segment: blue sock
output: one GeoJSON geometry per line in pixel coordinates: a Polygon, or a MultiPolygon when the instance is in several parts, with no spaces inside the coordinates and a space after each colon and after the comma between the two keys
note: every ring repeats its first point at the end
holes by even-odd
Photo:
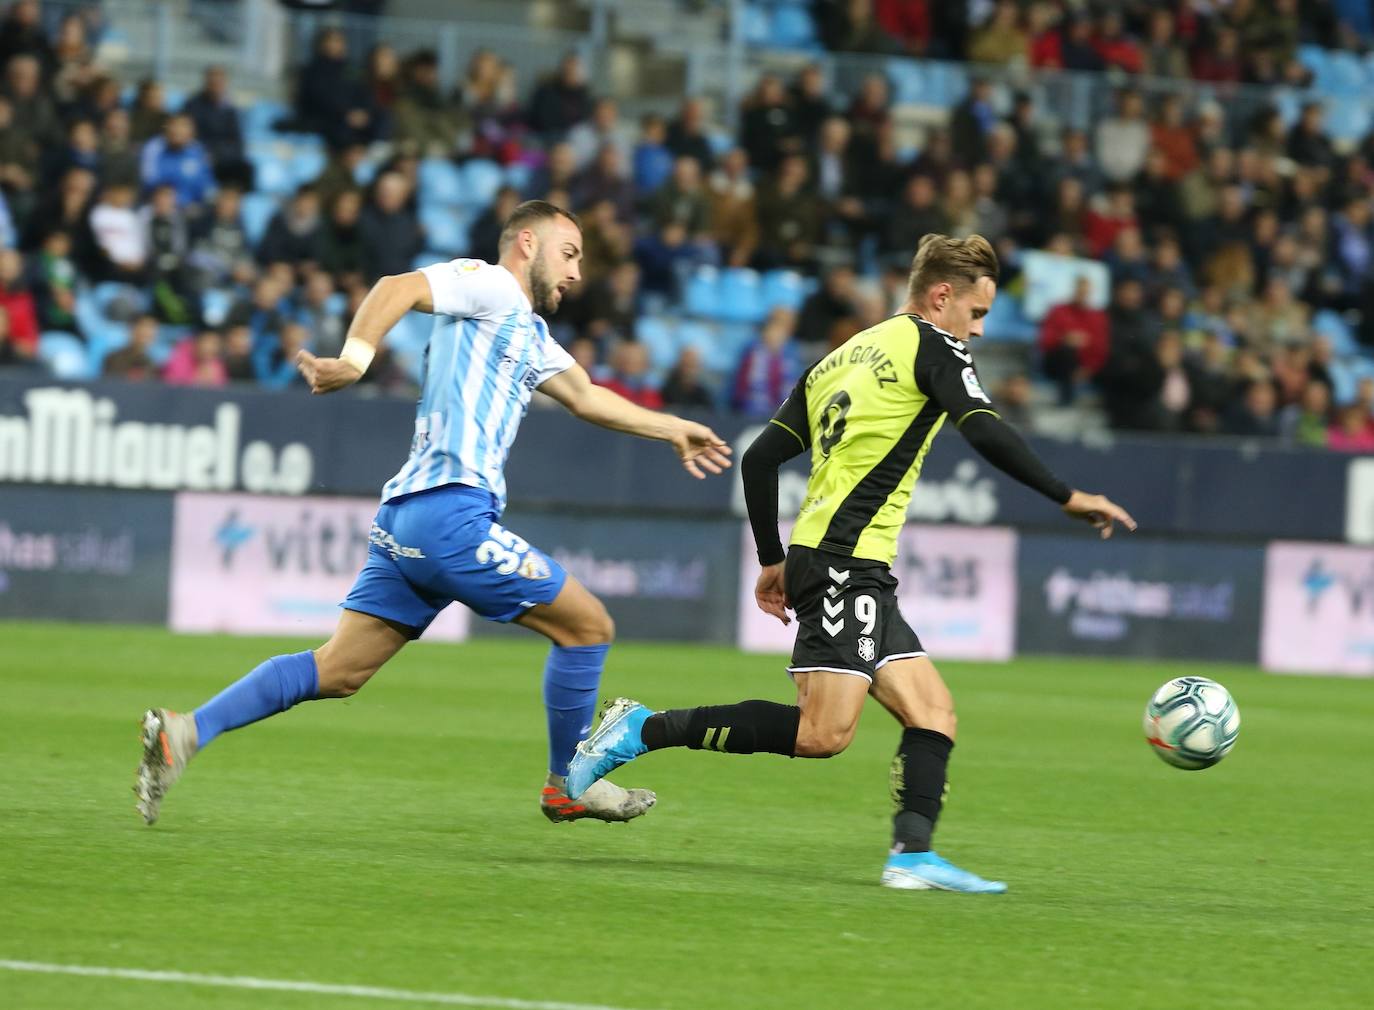
{"type": "Polygon", "coordinates": [[[545,668],[543,692],[547,715],[549,743],[549,769],[554,774],[566,776],[569,764],[577,745],[590,731],[595,711],[599,683],[609,644],[585,646],[552,646],[545,668]]]}
{"type": "Polygon", "coordinates": [[[221,733],[247,725],[288,709],[301,701],[315,699],[318,694],[318,673],[313,650],[296,654],[277,656],[266,661],[194,711],[199,748],[204,747],[221,733]]]}

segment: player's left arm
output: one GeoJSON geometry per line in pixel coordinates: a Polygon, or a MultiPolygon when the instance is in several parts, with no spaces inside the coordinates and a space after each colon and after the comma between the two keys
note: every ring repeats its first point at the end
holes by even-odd
{"type": "Polygon", "coordinates": [[[700,479],[708,473],[718,474],[731,465],[729,445],[708,427],[686,419],[640,407],[611,390],[593,383],[581,365],[573,363],[543,381],[537,388],[557,401],[575,416],[604,428],[671,443],[689,474],[700,479]]]}
{"type": "Polygon", "coordinates": [[[1117,521],[1133,532],[1137,523],[1125,510],[1104,496],[1073,489],[1054,474],[1011,425],[1002,420],[982,387],[966,346],[950,338],[941,338],[944,346],[936,341],[938,334],[924,335],[918,348],[916,375],[917,385],[943,408],[972,447],[999,470],[1056,502],[1067,515],[1090,523],[1105,538],[1110,537],[1117,521]]]}

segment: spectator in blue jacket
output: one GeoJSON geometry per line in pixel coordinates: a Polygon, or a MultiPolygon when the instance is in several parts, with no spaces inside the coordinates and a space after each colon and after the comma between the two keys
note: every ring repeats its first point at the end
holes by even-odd
{"type": "Polygon", "coordinates": [[[149,140],[143,148],[141,174],[145,189],[151,190],[160,185],[170,185],[176,192],[179,204],[183,207],[201,205],[214,190],[214,177],[210,161],[204,148],[196,139],[194,119],[183,112],[172,115],[165,124],[162,135],[149,140]]]}
{"type": "Polygon", "coordinates": [[[744,350],[735,376],[732,404],[737,411],[750,417],[763,418],[770,416],[791,391],[802,372],[802,360],[793,336],[796,323],[796,314],[783,306],[774,309],[763,325],[759,337],[744,350]]]}
{"type": "Polygon", "coordinates": [[[259,349],[254,355],[254,366],[260,386],[269,389],[283,389],[302,381],[296,367],[296,358],[300,350],[307,348],[309,344],[309,332],[299,323],[289,322],[281,326],[276,344],[269,343],[259,349]]]}

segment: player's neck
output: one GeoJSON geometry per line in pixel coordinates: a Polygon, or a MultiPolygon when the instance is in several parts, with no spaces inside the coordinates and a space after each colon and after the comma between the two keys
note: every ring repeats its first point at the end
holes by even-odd
{"type": "Polygon", "coordinates": [[[498,262],[498,265],[507,270],[516,280],[518,285],[528,301],[533,304],[532,291],[528,279],[528,269],[522,269],[522,265],[503,256],[498,262]]]}

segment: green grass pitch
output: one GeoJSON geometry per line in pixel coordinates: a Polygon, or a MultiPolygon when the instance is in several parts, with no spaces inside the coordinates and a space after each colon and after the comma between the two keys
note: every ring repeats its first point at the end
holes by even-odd
{"type": "MultiPolygon", "coordinates": [[[[938,846],[947,857],[1012,885],[1005,897],[893,892],[876,885],[888,832],[887,768],[899,734],[886,713],[870,705],[851,750],[827,762],[678,751],[648,756],[616,777],[659,790],[659,807],[633,825],[547,824],[535,805],[544,770],[540,641],[411,647],[351,702],[319,702],[223,738],[198,757],[150,830],[132,810],[137,716],[150,703],[190,708],[270,654],[308,647],[304,642],[173,636],[159,630],[0,623],[0,959],[281,979],[500,998],[481,1007],[557,1001],[643,1010],[941,1007],[951,1010],[1190,1008],[1281,1010],[1369,1007],[1374,986],[1374,890],[1370,883],[1374,681],[1271,677],[1243,667],[1041,659],[1003,665],[943,664],[962,716],[938,846]],[[1151,755],[1138,728],[1146,696],[1169,675],[1214,675],[1235,693],[1244,719],[1238,747],[1222,765],[1201,773],[1176,772],[1151,755]]],[[[659,707],[791,695],[777,659],[684,645],[618,645],[603,687],[659,707]]],[[[16,1009],[397,1007],[394,1000],[0,971],[0,1006],[16,1009]]]]}

